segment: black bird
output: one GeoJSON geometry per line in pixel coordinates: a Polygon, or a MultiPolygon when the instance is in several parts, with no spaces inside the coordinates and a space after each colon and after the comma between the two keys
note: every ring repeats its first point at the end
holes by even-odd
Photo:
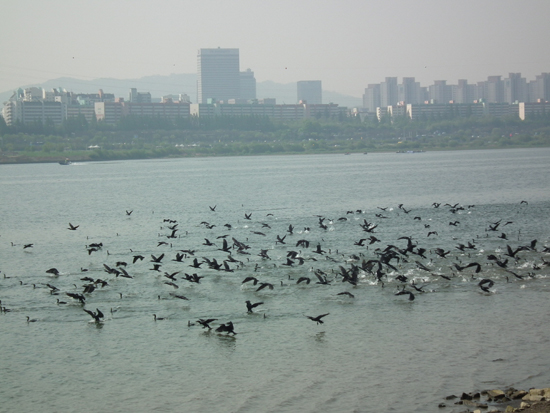
{"type": "Polygon", "coordinates": [[[302,246],[306,248],[310,247],[309,246],[309,241],[304,239],[302,239],[297,241],[296,246],[302,246]]]}
{"type": "Polygon", "coordinates": [[[411,301],[413,301],[415,298],[414,294],[411,292],[403,289],[395,294],[396,296],[399,295],[407,295],[408,293],[409,297],[408,300],[411,301]]]}
{"type": "Polygon", "coordinates": [[[259,256],[266,259],[271,259],[268,255],[268,251],[267,249],[263,249],[263,251],[262,249],[258,255],[259,256]]]}
{"type": "Polygon", "coordinates": [[[306,317],[313,321],[314,321],[318,324],[323,324],[322,318],[330,314],[331,313],[327,313],[315,317],[307,316],[306,317]]]}
{"type": "Polygon", "coordinates": [[[330,281],[328,281],[326,276],[322,271],[318,270],[316,272],[315,270],[315,275],[316,275],[319,281],[315,284],[330,285],[330,281]]]}
{"type": "Polygon", "coordinates": [[[309,284],[311,281],[312,280],[308,277],[301,277],[297,280],[297,284],[300,284],[302,282],[306,282],[306,284],[309,284]]]}
{"type": "Polygon", "coordinates": [[[245,213],[244,216],[245,214],[245,219],[250,220],[251,220],[251,217],[252,213],[248,214],[245,213]]]}
{"type": "Polygon", "coordinates": [[[164,257],[164,253],[159,256],[160,257],[155,257],[155,256],[151,254],[152,259],[151,262],[158,263],[160,263],[164,257]]]}
{"type": "Polygon", "coordinates": [[[174,283],[169,281],[165,281],[164,284],[169,285],[177,289],[180,287],[178,285],[174,283]]]}
{"type": "Polygon", "coordinates": [[[250,281],[254,282],[253,283],[253,285],[257,285],[258,281],[258,279],[254,277],[248,276],[250,277],[246,277],[242,282],[242,284],[246,283],[250,281]]]}
{"type": "Polygon", "coordinates": [[[211,330],[211,327],[208,325],[212,322],[218,320],[216,319],[200,319],[196,321],[204,328],[208,328],[206,329],[211,330]]]}
{"type": "Polygon", "coordinates": [[[491,288],[494,286],[494,282],[490,279],[482,279],[478,284],[478,285],[483,291],[488,293],[490,292],[489,288],[491,288]]]}
{"type": "Polygon", "coordinates": [[[228,332],[226,333],[231,334],[235,335],[238,334],[234,331],[234,327],[232,322],[231,321],[226,324],[222,324],[214,331],[219,332],[228,332]]]}
{"type": "Polygon", "coordinates": [[[277,244],[278,243],[285,244],[284,239],[285,241],[286,235],[281,238],[278,234],[277,237],[276,235],[277,239],[275,243],[277,244]]]}
{"type": "Polygon", "coordinates": [[[81,304],[85,304],[85,296],[81,295],[83,294],[74,293],[70,293],[68,292],[65,294],[72,298],[78,300],[81,304]]]}
{"type": "Polygon", "coordinates": [[[311,251],[318,254],[322,254],[327,252],[321,249],[321,245],[319,244],[318,244],[315,251],[311,251]]]}
{"type": "Polygon", "coordinates": [[[33,246],[33,244],[25,244],[24,247],[24,249],[28,248],[32,248],[33,246]]]}
{"type": "Polygon", "coordinates": [[[176,298],[184,300],[189,300],[188,298],[182,295],[178,295],[173,293],[170,293],[170,295],[176,298]]]}
{"type": "Polygon", "coordinates": [[[516,254],[520,251],[524,250],[526,248],[521,246],[516,249],[517,250],[512,250],[512,249],[508,244],[507,247],[507,253],[503,254],[515,259],[516,254]]]}
{"type": "Polygon", "coordinates": [[[197,258],[194,258],[193,263],[193,264],[189,265],[195,268],[200,268],[200,267],[204,262],[199,263],[197,258]]]}
{"type": "Polygon", "coordinates": [[[132,214],[133,210],[128,211],[127,209],[126,211],[126,215],[129,216],[132,214]]]}
{"type": "Polygon", "coordinates": [[[165,320],[165,318],[163,317],[157,317],[157,315],[155,314],[153,314],[154,318],[154,321],[161,320],[165,320]]]}
{"type": "Polygon", "coordinates": [[[231,249],[229,247],[226,239],[223,239],[223,245],[221,249],[217,249],[225,252],[227,252],[231,253],[231,249]]]}
{"type": "Polygon", "coordinates": [[[475,273],[479,273],[481,270],[481,265],[478,263],[472,262],[474,263],[469,263],[468,265],[464,266],[459,266],[459,265],[455,263],[453,264],[456,269],[460,272],[466,268],[475,267],[475,273]]]}
{"type": "Polygon", "coordinates": [[[145,257],[141,255],[134,255],[133,258],[133,264],[137,263],[135,262],[139,260],[141,260],[142,261],[145,257]]]}
{"type": "Polygon", "coordinates": [[[268,288],[271,290],[273,290],[274,286],[272,284],[268,283],[261,283],[259,287],[255,290],[258,291],[259,291],[267,287],[268,288]]]}
{"type": "Polygon", "coordinates": [[[188,281],[196,283],[200,283],[200,279],[204,278],[204,276],[199,276],[195,273],[191,275],[185,273],[185,279],[188,281]]]}
{"type": "Polygon", "coordinates": [[[57,276],[59,275],[59,271],[55,268],[51,268],[47,270],[46,269],[46,273],[49,273],[54,275],[57,276]]]}
{"type": "Polygon", "coordinates": [[[92,316],[96,323],[100,323],[102,318],[104,318],[104,316],[102,312],[98,309],[97,310],[96,308],[97,312],[94,312],[86,309],[82,309],[91,316],[92,316]]]}
{"type": "Polygon", "coordinates": [[[354,295],[349,292],[341,292],[336,295],[346,295],[350,297],[350,298],[354,298],[354,295]]]}
{"type": "Polygon", "coordinates": [[[445,275],[437,273],[430,273],[431,275],[438,276],[447,280],[450,280],[451,278],[445,275]]]}
{"type": "Polygon", "coordinates": [[[69,228],[67,229],[72,230],[76,230],[79,226],[80,225],[75,226],[70,223],[69,224],[69,228]]]}
{"type": "Polygon", "coordinates": [[[209,206],[209,209],[214,212],[217,206],[216,204],[215,206],[211,207],[213,206],[209,206]]]}
{"type": "Polygon", "coordinates": [[[265,303],[262,302],[259,302],[252,304],[248,299],[246,302],[247,309],[249,313],[252,313],[254,308],[265,303]]]}
{"type": "Polygon", "coordinates": [[[171,261],[179,262],[183,262],[184,254],[182,253],[176,253],[176,258],[171,261]]]}
{"type": "Polygon", "coordinates": [[[436,254],[443,258],[447,258],[446,257],[450,252],[450,250],[446,252],[441,248],[435,248],[434,251],[436,254]]]}

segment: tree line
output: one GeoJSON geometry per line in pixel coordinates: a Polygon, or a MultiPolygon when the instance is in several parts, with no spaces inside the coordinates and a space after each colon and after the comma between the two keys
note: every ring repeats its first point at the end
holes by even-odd
{"type": "Polygon", "coordinates": [[[8,159],[21,161],[69,159],[80,160],[149,158],[173,156],[195,156],[294,153],[357,152],[404,150],[435,150],[546,146],[550,146],[550,116],[539,115],[522,122],[517,116],[501,117],[460,117],[450,114],[412,120],[406,116],[377,119],[354,117],[335,118],[320,117],[291,122],[282,122],[262,116],[222,116],[202,118],[194,117],[173,120],[149,116],[127,116],[114,126],[93,120],[89,123],[83,115],[67,119],[60,125],[55,125],[50,121],[25,124],[18,122],[8,126],[0,116],[0,149],[3,163],[8,159]]]}

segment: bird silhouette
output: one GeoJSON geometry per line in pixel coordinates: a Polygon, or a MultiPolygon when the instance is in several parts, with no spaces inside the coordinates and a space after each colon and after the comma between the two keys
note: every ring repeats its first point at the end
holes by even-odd
{"type": "Polygon", "coordinates": [[[318,324],[322,324],[324,323],[322,319],[324,317],[330,314],[331,313],[327,313],[325,314],[319,315],[315,317],[309,316],[305,316],[309,319],[316,322],[318,324]]]}
{"type": "Polygon", "coordinates": [[[252,313],[254,308],[265,303],[262,302],[252,303],[248,300],[246,301],[247,311],[250,313],[252,313]]]}

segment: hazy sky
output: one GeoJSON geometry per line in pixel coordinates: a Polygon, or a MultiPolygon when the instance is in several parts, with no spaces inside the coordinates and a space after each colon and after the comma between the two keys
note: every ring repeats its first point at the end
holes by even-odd
{"type": "Polygon", "coordinates": [[[461,77],[473,82],[484,80],[490,75],[508,76],[508,72],[521,72],[529,81],[542,72],[550,72],[550,0],[340,0],[336,1],[314,0],[66,0],[0,0],[0,92],[26,85],[65,76],[89,80],[103,77],[136,78],[149,75],[179,73],[196,73],[196,58],[198,48],[240,48],[241,70],[252,69],[258,82],[268,80],[286,84],[300,80],[322,80],[324,89],[360,97],[369,83],[378,83],[388,76],[412,76],[427,87],[435,80],[446,80],[453,85],[461,77]]]}

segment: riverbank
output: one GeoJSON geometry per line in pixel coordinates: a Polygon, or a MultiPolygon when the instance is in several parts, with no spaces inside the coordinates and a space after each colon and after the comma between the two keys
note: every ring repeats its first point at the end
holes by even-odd
{"type": "Polygon", "coordinates": [[[444,402],[440,403],[438,407],[442,409],[453,406],[463,406],[467,408],[464,412],[472,412],[473,407],[473,413],[483,412],[492,413],[506,412],[505,413],[519,412],[532,413],[550,413],[550,388],[534,388],[527,390],[518,390],[514,388],[509,388],[505,390],[496,389],[470,393],[464,393],[459,397],[452,395],[446,397],[444,402]]]}
{"type": "Polygon", "coordinates": [[[176,152],[159,150],[155,151],[115,150],[85,151],[76,151],[52,153],[45,154],[40,152],[0,152],[0,164],[56,163],[68,159],[73,162],[110,161],[152,159],[166,159],[210,157],[251,156],[274,155],[308,155],[331,154],[354,155],[367,155],[371,153],[388,153],[417,154],[427,152],[435,152],[488,149],[525,149],[531,146],[523,146],[501,147],[497,146],[479,147],[437,148],[416,150],[402,150],[398,148],[391,148],[377,149],[369,151],[319,150],[285,151],[247,151],[227,153],[210,148],[183,150],[176,152]]]}

